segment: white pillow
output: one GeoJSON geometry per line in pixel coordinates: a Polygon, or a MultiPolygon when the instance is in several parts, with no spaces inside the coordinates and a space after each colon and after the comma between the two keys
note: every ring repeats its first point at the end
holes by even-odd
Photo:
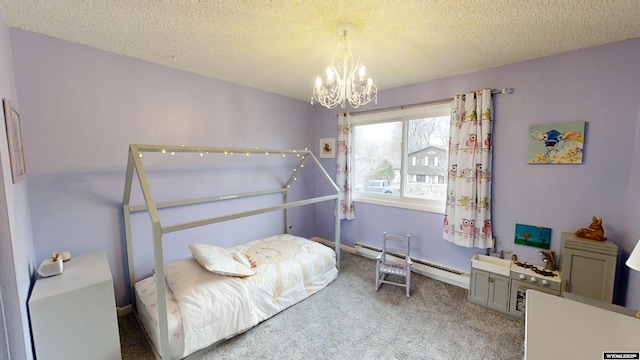
{"type": "Polygon", "coordinates": [[[205,269],[211,272],[223,275],[238,276],[250,276],[255,274],[251,268],[240,263],[233,259],[226,249],[210,245],[202,244],[190,244],[189,248],[195,260],[205,269]]]}
{"type": "Polygon", "coordinates": [[[235,251],[233,254],[233,258],[240,263],[250,268],[251,268],[251,264],[247,257],[243,254],[238,251],[235,251]]]}

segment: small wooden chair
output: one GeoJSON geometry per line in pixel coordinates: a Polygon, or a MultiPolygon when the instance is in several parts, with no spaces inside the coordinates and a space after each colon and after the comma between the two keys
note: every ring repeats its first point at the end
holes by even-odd
{"type": "Polygon", "coordinates": [[[410,297],[410,286],[411,268],[412,262],[410,256],[410,234],[404,236],[390,235],[384,232],[383,248],[382,253],[376,257],[376,292],[380,287],[382,283],[384,283],[401,286],[406,288],[406,296],[410,297]],[[404,278],[404,282],[386,280],[387,275],[395,275],[404,278]],[[391,258],[396,258],[395,261],[391,258]]]}

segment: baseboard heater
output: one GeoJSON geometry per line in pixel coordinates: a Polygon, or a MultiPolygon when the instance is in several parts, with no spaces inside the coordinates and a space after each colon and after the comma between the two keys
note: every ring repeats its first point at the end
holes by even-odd
{"type": "MultiPolygon", "coordinates": [[[[422,259],[411,257],[413,265],[412,268],[413,271],[422,275],[460,287],[467,289],[469,289],[470,283],[470,274],[459,270],[450,268],[437,264],[426,261],[422,259]]],[[[381,248],[357,242],[355,244],[355,252],[369,258],[374,258],[383,251],[381,248]]],[[[404,255],[391,253],[390,255],[395,257],[400,261],[406,259],[404,255]]]]}

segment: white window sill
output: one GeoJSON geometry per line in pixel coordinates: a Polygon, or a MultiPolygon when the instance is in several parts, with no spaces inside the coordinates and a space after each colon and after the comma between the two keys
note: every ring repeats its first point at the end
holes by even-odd
{"type": "Polygon", "coordinates": [[[355,191],[352,195],[353,197],[353,201],[358,202],[406,209],[422,211],[435,213],[444,214],[445,202],[442,201],[417,199],[405,197],[401,197],[397,195],[389,195],[362,193],[356,193],[355,191]]]}

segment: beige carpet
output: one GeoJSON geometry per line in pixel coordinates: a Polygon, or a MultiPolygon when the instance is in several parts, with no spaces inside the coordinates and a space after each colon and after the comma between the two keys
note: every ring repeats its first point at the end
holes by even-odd
{"type": "MultiPolygon", "coordinates": [[[[259,324],[251,330],[196,354],[189,359],[438,359],[523,359],[524,320],[509,317],[467,302],[467,290],[415,274],[412,278],[411,298],[406,298],[403,288],[385,284],[375,292],[375,261],[360,256],[342,252],[341,273],[333,283],[304,301],[259,324]]],[[[132,314],[120,318],[120,328],[123,359],[155,359],[132,314]]]]}

